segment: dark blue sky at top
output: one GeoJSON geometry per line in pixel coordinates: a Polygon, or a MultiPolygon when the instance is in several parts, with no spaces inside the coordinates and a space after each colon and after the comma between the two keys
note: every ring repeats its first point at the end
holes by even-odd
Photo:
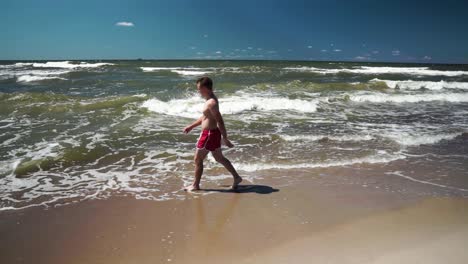
{"type": "Polygon", "coordinates": [[[212,0],[168,0],[164,1],[118,0],[43,1],[31,0],[0,0],[1,5],[0,12],[0,59],[188,59],[192,58],[211,59],[283,59],[306,60],[343,60],[468,63],[468,1],[433,1],[323,0],[297,1],[253,0],[218,1],[212,0]],[[117,26],[117,22],[131,22],[134,26],[117,26]]]}

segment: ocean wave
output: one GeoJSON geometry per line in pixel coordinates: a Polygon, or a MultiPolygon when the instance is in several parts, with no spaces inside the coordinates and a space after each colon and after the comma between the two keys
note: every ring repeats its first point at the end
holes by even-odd
{"type": "Polygon", "coordinates": [[[452,140],[457,137],[462,135],[462,133],[450,133],[428,134],[413,134],[405,132],[401,132],[399,133],[383,133],[383,136],[392,140],[403,146],[410,146],[429,145],[436,144],[444,140],[452,140]]]}
{"type": "Polygon", "coordinates": [[[468,75],[468,71],[451,71],[433,70],[428,67],[377,67],[361,66],[353,68],[329,69],[325,68],[307,67],[289,67],[283,68],[284,70],[293,71],[312,72],[322,74],[335,74],[342,73],[365,74],[370,75],[393,74],[413,75],[422,76],[457,76],[468,75]]]}
{"type": "MultiPolygon", "coordinates": [[[[62,68],[67,69],[86,68],[95,68],[108,65],[115,65],[111,63],[86,63],[88,62],[73,63],[69,61],[52,61],[54,62],[36,63],[32,63],[28,64],[30,65],[37,68],[62,68]]],[[[23,63],[19,66],[23,66],[27,64],[23,63]]],[[[18,63],[14,65],[19,65],[18,63]]]]}
{"type": "Polygon", "coordinates": [[[462,93],[447,93],[425,94],[398,94],[376,93],[363,93],[355,95],[349,95],[349,99],[352,101],[359,102],[384,103],[413,103],[420,102],[441,101],[457,103],[464,102],[468,102],[468,94],[462,93]]]}
{"type": "Polygon", "coordinates": [[[12,79],[16,78],[17,83],[26,83],[37,82],[47,80],[67,80],[60,76],[82,68],[95,68],[107,65],[114,65],[110,63],[88,63],[84,62],[78,63],[71,63],[68,61],[60,61],[58,62],[32,63],[24,63],[24,62],[7,65],[3,65],[4,67],[0,68],[0,80],[12,79]]]}
{"type": "Polygon", "coordinates": [[[257,72],[257,69],[251,67],[247,69],[242,69],[238,67],[207,67],[203,68],[195,67],[139,67],[144,72],[150,72],[169,71],[180,75],[187,76],[191,76],[204,75],[212,73],[231,73],[252,72],[257,72]]]}
{"type": "Polygon", "coordinates": [[[22,82],[24,83],[41,81],[46,80],[51,80],[55,79],[60,80],[67,80],[67,79],[56,76],[46,76],[28,75],[22,75],[17,77],[17,82],[22,82]]]}
{"type": "MultiPolygon", "coordinates": [[[[309,113],[316,112],[318,101],[309,101],[297,99],[292,99],[280,97],[271,97],[249,96],[246,95],[242,96],[235,96],[219,99],[220,105],[220,111],[224,114],[237,114],[242,112],[251,110],[267,112],[269,111],[286,110],[304,113],[309,113]]],[[[156,99],[150,99],[144,102],[142,106],[153,112],[169,115],[179,116],[191,118],[199,116],[203,107],[203,101],[197,97],[191,97],[191,98],[171,100],[167,102],[156,99]]]]}
{"type": "Polygon", "coordinates": [[[452,89],[468,89],[468,82],[447,82],[442,80],[438,82],[428,81],[419,81],[407,80],[401,81],[387,80],[383,80],[376,78],[370,81],[373,82],[383,82],[389,87],[395,89],[395,88],[413,90],[417,90],[423,88],[431,90],[452,89]]]}
{"type": "Polygon", "coordinates": [[[268,163],[254,163],[236,163],[236,168],[239,170],[249,172],[264,170],[293,169],[304,169],[323,168],[344,166],[368,163],[366,164],[384,163],[388,163],[397,160],[406,158],[401,154],[397,154],[381,153],[383,154],[365,157],[339,161],[332,161],[320,163],[304,163],[290,164],[268,163]]]}
{"type": "Polygon", "coordinates": [[[187,68],[181,67],[139,67],[145,72],[146,72],[169,71],[181,75],[190,76],[203,75],[207,74],[211,72],[211,70],[207,70],[206,68],[197,68],[185,67],[187,68]]]}

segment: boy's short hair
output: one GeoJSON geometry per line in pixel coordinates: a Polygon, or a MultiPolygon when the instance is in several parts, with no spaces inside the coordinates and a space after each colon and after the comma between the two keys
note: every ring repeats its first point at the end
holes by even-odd
{"type": "Polygon", "coordinates": [[[209,89],[210,90],[212,90],[213,84],[213,82],[211,78],[205,76],[205,77],[198,78],[196,82],[198,84],[203,87],[203,86],[209,89]]]}

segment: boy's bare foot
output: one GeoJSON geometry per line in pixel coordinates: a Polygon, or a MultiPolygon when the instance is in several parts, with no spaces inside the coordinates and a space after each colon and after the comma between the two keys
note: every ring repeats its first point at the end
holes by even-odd
{"type": "Polygon", "coordinates": [[[233,185],[232,184],[231,189],[237,189],[238,185],[242,182],[243,179],[239,176],[239,177],[234,178],[233,185]]]}
{"type": "Polygon", "coordinates": [[[200,187],[197,185],[190,185],[185,187],[184,186],[184,191],[191,192],[200,190],[200,187]]]}

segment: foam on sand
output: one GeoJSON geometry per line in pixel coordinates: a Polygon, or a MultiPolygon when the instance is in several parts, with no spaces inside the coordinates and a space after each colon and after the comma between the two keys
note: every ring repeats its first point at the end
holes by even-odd
{"type": "Polygon", "coordinates": [[[328,135],[280,135],[281,138],[287,141],[318,141],[322,140],[327,139],[335,141],[366,141],[374,139],[374,137],[370,135],[342,135],[338,136],[328,135]]]}
{"type": "Polygon", "coordinates": [[[370,75],[393,74],[413,75],[420,76],[457,76],[468,75],[468,71],[451,71],[433,70],[428,67],[378,67],[362,66],[351,68],[332,69],[311,67],[302,67],[287,67],[283,69],[293,71],[312,72],[322,74],[335,74],[342,73],[365,74],[370,75]]]}
{"type": "Polygon", "coordinates": [[[306,163],[290,164],[268,163],[236,163],[236,168],[243,171],[250,172],[264,170],[273,170],[296,169],[302,169],[323,168],[345,166],[365,163],[369,164],[380,163],[388,163],[397,160],[406,158],[405,156],[400,154],[395,154],[384,153],[376,155],[361,158],[349,159],[351,160],[332,161],[320,163],[306,163]]]}

